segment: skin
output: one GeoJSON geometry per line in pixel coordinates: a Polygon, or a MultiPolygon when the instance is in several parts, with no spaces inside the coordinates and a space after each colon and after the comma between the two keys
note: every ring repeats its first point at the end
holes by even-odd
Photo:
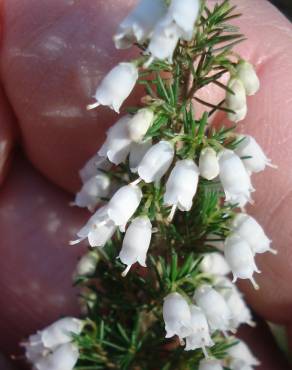
{"type": "MultiPolygon", "coordinates": [[[[111,39],[117,25],[136,1],[112,0],[102,1],[52,0],[48,2],[36,0],[9,0],[1,2],[2,28],[2,47],[0,59],[1,86],[0,93],[0,182],[1,277],[0,281],[1,297],[0,348],[6,355],[19,354],[18,343],[25,337],[55,320],[61,315],[78,315],[77,293],[71,286],[71,277],[78,256],[85,252],[83,247],[68,247],[68,240],[74,239],[74,232],[88,219],[88,213],[68,206],[74,192],[80,187],[78,171],[89,157],[99,148],[105,137],[105,131],[118,117],[105,107],[87,113],[85,106],[92,101],[91,97],[102,76],[119,61],[131,58],[130,51],[115,51],[111,39]]],[[[289,77],[292,69],[292,26],[267,0],[234,0],[243,16],[235,22],[249,39],[236,50],[255,65],[261,80],[261,90],[256,96],[248,98],[249,109],[247,117],[238,129],[254,136],[280,169],[269,169],[253,177],[253,183],[257,191],[254,196],[256,206],[248,209],[264,227],[279,252],[277,257],[268,254],[258,256],[257,261],[262,274],[256,277],[261,289],[256,293],[246,281],[240,284],[250,304],[260,317],[285,325],[292,346],[292,270],[291,227],[292,187],[291,154],[290,105],[292,101],[292,85],[289,77]]],[[[289,369],[288,365],[282,359],[265,327],[262,323],[258,329],[245,332],[245,336],[255,343],[254,351],[262,361],[261,369],[289,369]]],[[[209,87],[200,95],[210,101],[219,101],[223,92],[209,87]]],[[[139,101],[139,96],[132,96],[127,103],[131,105],[139,101]]],[[[215,118],[220,122],[225,118],[221,115],[215,118]]],[[[0,363],[0,369],[9,367],[0,363]]]]}

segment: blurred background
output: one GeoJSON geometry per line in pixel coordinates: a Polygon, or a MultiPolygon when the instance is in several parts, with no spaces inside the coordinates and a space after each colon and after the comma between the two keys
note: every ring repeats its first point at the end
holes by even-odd
{"type": "Polygon", "coordinates": [[[292,0],[270,0],[270,2],[274,4],[276,6],[284,13],[285,13],[287,17],[291,20],[292,20],[292,0]]]}

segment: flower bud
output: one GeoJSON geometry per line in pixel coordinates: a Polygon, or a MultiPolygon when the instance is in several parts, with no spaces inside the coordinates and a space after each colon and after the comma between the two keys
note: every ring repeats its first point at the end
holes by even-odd
{"type": "Polygon", "coordinates": [[[239,213],[235,218],[232,223],[233,230],[243,239],[248,243],[253,253],[264,253],[268,251],[273,252],[271,253],[276,253],[276,251],[270,247],[271,241],[266,235],[263,229],[259,223],[251,216],[247,214],[243,213],[239,213]]]}
{"type": "Polygon", "coordinates": [[[57,345],[68,343],[72,341],[72,334],[80,334],[82,330],[83,326],[83,322],[81,320],[71,317],[66,317],[55,322],[41,331],[41,338],[43,345],[47,348],[54,349],[57,345]]]}
{"type": "Polygon", "coordinates": [[[233,151],[225,149],[219,153],[219,162],[220,172],[219,176],[225,193],[226,201],[232,203],[238,203],[240,207],[243,207],[247,201],[251,201],[250,192],[254,190],[252,187],[249,174],[247,172],[241,160],[233,151]]]}
{"type": "Polygon", "coordinates": [[[191,324],[192,332],[190,336],[186,337],[186,345],[185,350],[187,351],[191,350],[195,350],[199,348],[202,348],[207,358],[206,347],[210,347],[214,345],[214,343],[210,336],[209,328],[206,316],[200,308],[192,304],[190,308],[191,314],[191,324]]]}
{"type": "Polygon", "coordinates": [[[166,141],[160,141],[160,142],[152,146],[147,152],[144,156],[138,168],[138,173],[140,177],[147,183],[158,182],[168,170],[173,160],[174,154],[174,149],[172,144],[166,141]]]}
{"type": "Polygon", "coordinates": [[[178,26],[182,33],[182,38],[187,41],[191,40],[193,35],[195,23],[197,19],[199,13],[200,7],[200,0],[172,0],[170,5],[166,16],[164,22],[167,24],[172,24],[173,22],[178,26]]]}
{"type": "Polygon", "coordinates": [[[120,227],[121,231],[124,231],[126,225],[129,220],[133,215],[137,209],[139,205],[142,198],[142,192],[138,186],[127,185],[122,187],[115,193],[111,199],[108,204],[108,215],[110,219],[114,222],[116,226],[120,227]]]}
{"type": "Polygon", "coordinates": [[[236,70],[237,77],[241,80],[244,86],[247,95],[253,95],[259,90],[260,86],[260,82],[253,65],[245,61],[242,61],[238,63],[236,70]]]}
{"type": "Polygon", "coordinates": [[[104,206],[96,211],[96,213],[89,219],[87,223],[77,234],[79,238],[78,240],[70,242],[71,245],[74,245],[78,243],[87,238],[90,246],[95,247],[103,247],[111,238],[116,230],[116,226],[114,222],[109,219],[108,212],[108,206],[104,206]]]}
{"type": "Polygon", "coordinates": [[[251,172],[257,173],[263,171],[266,166],[271,166],[271,159],[267,158],[261,147],[259,145],[254,138],[248,135],[242,135],[241,138],[243,139],[238,145],[235,150],[236,154],[240,157],[250,157],[248,158],[243,158],[242,160],[244,164],[246,169],[251,172]]]}
{"type": "Polygon", "coordinates": [[[228,113],[228,117],[231,122],[235,122],[236,123],[240,121],[244,120],[247,114],[247,105],[242,108],[235,111],[234,113],[230,112],[228,113]]]}
{"type": "Polygon", "coordinates": [[[223,368],[220,362],[221,361],[210,359],[205,359],[200,361],[198,370],[223,370],[223,368]]]}
{"type": "Polygon", "coordinates": [[[214,289],[208,285],[203,285],[196,289],[194,296],[195,301],[200,308],[202,309],[206,316],[211,330],[213,332],[219,330],[225,332],[229,329],[229,324],[231,317],[231,313],[223,297],[214,289]]]}
{"type": "Polygon", "coordinates": [[[76,267],[75,274],[77,276],[92,276],[95,272],[98,260],[98,258],[97,254],[91,251],[81,257],[76,267]]]}
{"type": "Polygon", "coordinates": [[[132,141],[139,143],[141,142],[148,130],[152,124],[154,119],[154,113],[151,109],[145,108],[143,108],[138,111],[128,122],[129,135],[132,141]]]}
{"type": "Polygon", "coordinates": [[[68,344],[64,344],[60,346],[53,352],[41,358],[37,361],[35,365],[35,369],[40,370],[72,370],[77,362],[79,357],[79,353],[78,348],[75,344],[69,343],[68,344]]]}
{"type": "Polygon", "coordinates": [[[226,288],[221,290],[220,292],[224,298],[231,312],[232,317],[230,324],[230,329],[235,330],[242,324],[247,324],[251,326],[255,326],[254,325],[252,318],[251,312],[245,302],[241,294],[234,284],[231,288],[226,288]]]}
{"type": "Polygon", "coordinates": [[[240,360],[246,364],[250,366],[256,366],[260,365],[260,362],[254,357],[249,348],[244,341],[240,340],[239,339],[238,343],[233,346],[229,347],[227,351],[228,355],[234,360],[240,360]]]}
{"type": "Polygon", "coordinates": [[[199,163],[199,167],[200,175],[204,178],[208,180],[211,180],[215,178],[219,175],[219,161],[217,157],[217,155],[214,149],[210,147],[208,147],[203,149],[200,155],[199,163]]]}
{"type": "Polygon", "coordinates": [[[129,158],[129,162],[130,168],[132,173],[137,173],[139,164],[140,164],[144,156],[151,147],[152,145],[152,141],[153,140],[149,139],[140,143],[132,143],[129,158]]]}
{"type": "Polygon", "coordinates": [[[124,49],[129,48],[132,44],[136,42],[141,43],[145,42],[152,32],[156,24],[159,20],[166,12],[167,8],[166,4],[164,0],[140,0],[137,6],[133,10],[122,22],[119,27],[117,32],[114,37],[115,45],[117,49],[124,49]]]}
{"type": "Polygon", "coordinates": [[[247,111],[246,93],[245,90],[244,86],[242,82],[239,78],[232,77],[229,81],[228,84],[228,88],[232,90],[233,94],[232,93],[227,91],[226,96],[226,104],[227,108],[235,112],[233,113],[228,113],[228,116],[231,121],[237,122],[245,118],[247,111]]]}
{"type": "Polygon", "coordinates": [[[112,109],[119,113],[120,108],[123,103],[131,93],[138,79],[138,71],[135,65],[131,63],[120,63],[109,72],[102,81],[97,90],[95,94],[95,98],[97,102],[87,106],[87,109],[92,109],[101,105],[109,106],[112,109]]]}
{"type": "Polygon", "coordinates": [[[249,279],[252,283],[256,290],[258,287],[253,277],[253,272],[259,272],[255,263],[254,256],[250,246],[246,241],[236,234],[232,234],[226,239],[225,243],[224,252],[226,260],[230,267],[232,271],[234,278],[233,282],[236,282],[237,278],[244,279],[249,279]]]}
{"type": "Polygon", "coordinates": [[[205,255],[200,265],[200,267],[201,271],[209,274],[216,275],[227,275],[229,274],[231,270],[222,254],[218,252],[213,252],[215,253],[209,253],[205,255]]]}
{"type": "Polygon", "coordinates": [[[157,24],[157,25],[151,38],[147,51],[151,56],[148,62],[145,63],[145,69],[152,63],[154,59],[162,60],[166,60],[170,63],[172,63],[173,54],[178,42],[181,35],[181,31],[180,30],[175,23],[168,26],[164,25],[163,20],[157,24]]]}
{"type": "Polygon", "coordinates": [[[85,183],[94,176],[100,173],[99,169],[107,171],[111,168],[112,164],[106,159],[108,158],[101,157],[97,152],[95,155],[88,160],[84,166],[79,172],[79,174],[83,184],[85,183]]]}
{"type": "Polygon", "coordinates": [[[163,316],[165,324],[166,338],[170,338],[176,335],[181,339],[186,337],[190,335],[192,331],[191,326],[191,313],[190,308],[186,300],[178,293],[171,293],[164,299],[163,310],[163,316]]]}
{"type": "Polygon", "coordinates": [[[128,127],[128,123],[131,118],[128,114],[116,122],[108,131],[106,140],[100,149],[98,154],[104,157],[108,157],[109,160],[116,165],[118,165],[125,161],[130,151],[132,141],[129,136],[128,127]]]}
{"type": "Polygon", "coordinates": [[[152,232],[152,226],[150,221],[148,217],[141,216],[134,219],[129,227],[126,232],[123,242],[121,251],[119,257],[122,263],[127,265],[127,269],[124,271],[124,277],[130,269],[133,264],[137,262],[142,266],[146,267],[146,258],[148,249],[150,245],[151,238],[152,232]]]}
{"type": "Polygon", "coordinates": [[[194,195],[196,194],[199,176],[199,172],[198,168],[193,160],[187,159],[185,160],[181,160],[176,163],[167,181],[166,186],[166,190],[164,196],[164,205],[169,206],[176,206],[182,211],[188,211],[191,209],[194,195]]]}
{"type": "Polygon", "coordinates": [[[110,192],[111,184],[109,177],[101,172],[85,182],[81,189],[76,195],[75,200],[75,204],[79,207],[84,208],[88,208],[91,212],[95,209],[99,202],[100,198],[104,198],[108,196],[110,192]]]}

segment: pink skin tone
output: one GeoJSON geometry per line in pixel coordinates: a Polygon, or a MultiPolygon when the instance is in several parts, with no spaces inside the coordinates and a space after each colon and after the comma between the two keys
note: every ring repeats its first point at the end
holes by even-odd
{"type": "MultiPolygon", "coordinates": [[[[68,247],[68,241],[74,237],[75,230],[83,224],[88,216],[87,212],[67,207],[73,192],[79,188],[78,169],[100,146],[104,139],[105,131],[118,117],[106,107],[87,113],[86,108],[101,77],[120,60],[128,58],[133,51],[115,51],[111,39],[117,25],[135,2],[118,0],[96,1],[52,0],[46,3],[35,0],[8,0],[1,4],[2,18],[2,50],[0,62],[1,79],[4,93],[0,90],[0,180],[2,184],[0,195],[1,265],[0,289],[1,293],[0,350],[9,354],[18,352],[18,342],[31,333],[56,319],[63,314],[78,314],[78,308],[75,290],[71,288],[71,276],[78,256],[85,252],[82,247],[68,247]],[[17,145],[22,147],[21,152],[14,156],[13,148],[17,145]]],[[[292,90],[290,75],[292,68],[292,26],[267,0],[233,0],[244,15],[237,21],[248,40],[238,48],[243,56],[255,64],[262,83],[260,93],[248,99],[249,109],[247,118],[239,127],[241,131],[255,136],[273,162],[279,165],[279,170],[270,169],[254,177],[256,206],[249,210],[263,225],[279,253],[276,257],[269,254],[258,256],[257,261],[262,274],[255,277],[262,288],[257,293],[244,281],[241,286],[254,310],[262,317],[285,325],[292,339],[292,257],[290,224],[292,201],[292,173],[290,164],[292,131],[289,127],[292,90]]],[[[255,342],[255,352],[262,362],[261,370],[288,369],[262,324],[260,328],[245,335],[255,342]]],[[[219,101],[222,91],[211,88],[200,93],[206,100],[219,101]]],[[[130,105],[140,100],[138,96],[129,99],[130,105]]]]}

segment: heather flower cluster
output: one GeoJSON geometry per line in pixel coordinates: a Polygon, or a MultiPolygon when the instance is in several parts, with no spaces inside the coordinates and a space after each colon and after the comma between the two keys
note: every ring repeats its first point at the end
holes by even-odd
{"type": "MultiPolygon", "coordinates": [[[[226,50],[218,60],[214,57],[214,68],[221,71],[213,77],[216,82],[225,72],[230,76],[226,86],[221,82],[217,82],[225,91],[225,100],[216,104],[204,104],[214,108],[198,118],[195,114],[196,104],[205,102],[195,96],[200,87],[209,83],[211,70],[202,71],[206,56],[200,49],[208,17],[202,17],[206,2],[197,0],[140,0],[135,8],[122,22],[113,38],[116,48],[125,49],[138,44],[142,55],[133,61],[122,62],[109,71],[100,83],[94,96],[95,102],[88,105],[86,109],[95,109],[102,104],[119,113],[123,104],[138,83],[145,84],[147,93],[141,100],[141,105],[119,116],[107,133],[106,140],[98,151],[80,171],[82,186],[72,204],[87,209],[93,213],[87,222],[77,233],[77,238],[71,246],[87,240],[91,250],[81,258],[76,269],[77,279],[88,281],[95,276],[100,260],[109,261],[107,248],[118,244],[114,257],[123,267],[121,279],[129,279],[129,287],[132,276],[140,274],[132,266],[147,267],[149,252],[161,285],[170,274],[169,282],[143,307],[152,318],[147,320],[147,326],[163,317],[166,338],[174,338],[187,351],[202,351],[197,366],[199,370],[248,370],[259,364],[243,341],[233,339],[234,335],[241,324],[254,325],[251,313],[235,283],[239,279],[249,279],[255,289],[259,288],[254,275],[260,272],[256,264],[256,255],[268,252],[277,253],[271,246],[271,241],[257,220],[246,212],[247,203],[253,204],[252,174],[261,172],[268,166],[273,166],[256,140],[250,135],[236,134],[235,128],[214,129],[208,119],[218,109],[225,111],[230,121],[237,123],[247,116],[247,96],[253,95],[259,90],[260,82],[253,65],[226,50]],[[204,247],[187,257],[184,243],[191,233],[190,228],[196,228],[195,217],[204,219],[192,242],[204,247]],[[205,218],[209,209],[201,204],[212,193],[214,213],[205,218]],[[181,253],[185,257],[179,263],[175,260],[167,266],[169,255],[174,248],[177,256],[181,253]],[[226,344],[224,355],[216,356],[218,345],[221,341],[226,344]],[[198,64],[189,56],[202,56],[198,64]],[[185,235],[178,237],[180,230],[186,226],[185,235]],[[177,271],[185,262],[187,267],[181,267],[181,281],[177,271]]],[[[26,356],[38,370],[72,369],[77,361],[80,350],[73,340],[74,335],[85,335],[84,351],[88,349],[88,339],[82,330],[82,322],[75,319],[65,319],[30,337],[26,347],[26,356]]],[[[228,0],[216,5],[213,11],[224,20],[230,13],[228,0]]],[[[105,368],[115,368],[102,350],[97,361],[105,361],[105,368]]],[[[115,302],[106,312],[116,309],[123,311],[115,302]]],[[[121,336],[127,341],[125,330],[118,326],[121,336]]],[[[140,294],[147,292],[148,286],[140,287],[140,294]]],[[[101,300],[107,293],[101,289],[102,293],[96,300],[101,300]]],[[[104,335],[104,321],[102,321],[100,336],[104,335]]],[[[88,299],[89,310],[96,306],[88,299]]],[[[99,325],[93,322],[94,334],[99,325]]],[[[208,28],[212,31],[212,16],[208,28]]],[[[95,286],[102,284],[101,276],[95,286]]],[[[103,271],[105,280],[110,277],[103,271]]],[[[151,274],[151,267],[144,274],[151,274]]],[[[110,269],[116,264],[109,262],[110,269]]]]}

